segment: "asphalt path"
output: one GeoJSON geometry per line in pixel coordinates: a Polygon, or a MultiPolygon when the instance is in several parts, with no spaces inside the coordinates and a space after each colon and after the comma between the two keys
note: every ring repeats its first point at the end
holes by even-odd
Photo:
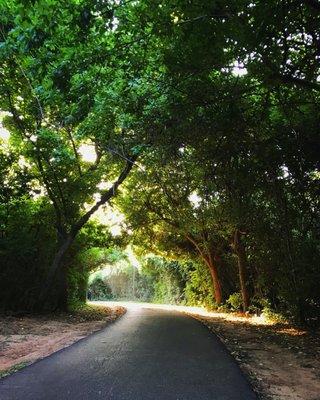
{"type": "Polygon", "coordinates": [[[252,400],[257,398],[235,361],[217,337],[198,321],[179,312],[139,307],[134,309],[129,309],[126,315],[104,329],[19,371],[12,375],[0,380],[0,400],[100,400],[105,399],[130,400],[252,400]]]}

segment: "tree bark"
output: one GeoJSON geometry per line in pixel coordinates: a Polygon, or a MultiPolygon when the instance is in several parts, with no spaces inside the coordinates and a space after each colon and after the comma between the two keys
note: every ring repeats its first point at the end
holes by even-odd
{"type": "Polygon", "coordinates": [[[233,245],[235,253],[236,253],[238,261],[238,268],[240,287],[242,296],[243,306],[243,311],[246,312],[250,304],[250,296],[248,288],[247,275],[247,259],[244,245],[241,241],[241,234],[239,230],[240,229],[236,229],[234,235],[233,245]]]}
{"type": "Polygon", "coordinates": [[[186,237],[193,245],[198,253],[209,269],[212,279],[215,300],[218,306],[222,303],[222,290],[219,276],[217,266],[215,261],[215,257],[211,253],[207,254],[204,250],[202,250],[200,246],[194,238],[189,234],[187,234],[186,237]]]}
{"type": "Polygon", "coordinates": [[[222,303],[222,290],[220,280],[218,275],[218,271],[216,265],[210,259],[206,261],[206,263],[208,267],[209,268],[213,283],[215,300],[218,306],[219,305],[222,303]]]}
{"type": "Polygon", "coordinates": [[[39,301],[39,308],[45,308],[48,302],[48,298],[50,295],[53,283],[56,276],[63,267],[63,260],[65,255],[73,243],[78,233],[98,208],[116,195],[116,192],[118,188],[128,175],[134,164],[137,157],[133,157],[129,161],[129,158],[125,167],[110,189],[103,193],[100,200],[91,207],[72,227],[69,233],[65,233],[61,238],[61,232],[57,232],[60,237],[59,246],[52,263],[49,269],[44,283],[40,292],[39,301]]]}
{"type": "MultiPolygon", "coordinates": [[[[63,275],[59,273],[63,268],[63,258],[73,242],[74,239],[69,235],[62,240],[61,239],[58,249],[55,254],[54,258],[51,264],[44,283],[41,290],[39,298],[39,308],[45,309],[48,307],[52,308],[53,301],[50,302],[51,304],[49,305],[49,299],[52,294],[51,291],[56,275],[63,275]]],[[[60,282],[57,282],[57,286],[60,287],[60,282]]],[[[60,277],[57,277],[59,281],[60,277]]]]}
{"type": "Polygon", "coordinates": [[[63,267],[59,269],[56,278],[56,300],[54,305],[53,303],[54,309],[58,309],[63,311],[67,311],[68,307],[68,294],[67,269],[64,265],[63,267]]]}

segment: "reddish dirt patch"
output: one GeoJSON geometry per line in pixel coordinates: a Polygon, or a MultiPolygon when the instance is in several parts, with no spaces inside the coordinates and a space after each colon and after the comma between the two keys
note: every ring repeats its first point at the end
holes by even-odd
{"type": "Polygon", "coordinates": [[[11,316],[0,316],[0,376],[26,365],[51,354],[102,328],[126,312],[124,307],[89,306],[83,310],[68,314],[61,314],[17,317],[11,316]]]}
{"type": "Polygon", "coordinates": [[[240,317],[232,320],[221,317],[217,314],[213,317],[192,314],[217,334],[236,359],[250,380],[260,399],[287,400],[320,400],[320,336],[319,331],[310,332],[298,329],[282,324],[266,325],[260,326],[252,322],[250,318],[240,317]]]}

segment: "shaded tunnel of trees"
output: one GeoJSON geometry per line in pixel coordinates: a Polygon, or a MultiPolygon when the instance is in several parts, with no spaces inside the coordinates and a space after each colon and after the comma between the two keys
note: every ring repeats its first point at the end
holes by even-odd
{"type": "Polygon", "coordinates": [[[267,307],[298,323],[315,325],[320,323],[319,171],[320,89],[320,7],[313,1],[239,1],[139,0],[133,1],[63,0],[13,1],[0,4],[0,107],[1,113],[0,170],[0,307],[2,311],[38,312],[68,308],[72,303],[85,301],[89,274],[130,244],[144,260],[141,286],[151,279],[159,285],[143,299],[161,301],[166,282],[175,285],[171,301],[215,307],[231,304],[247,312],[267,307]],[[115,210],[125,217],[120,235],[113,235],[108,224],[94,216],[105,209],[115,210]]]}

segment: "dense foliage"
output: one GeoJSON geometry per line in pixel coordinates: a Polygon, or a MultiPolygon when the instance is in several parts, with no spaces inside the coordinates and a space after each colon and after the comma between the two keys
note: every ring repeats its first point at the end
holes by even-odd
{"type": "MultiPolygon", "coordinates": [[[[93,248],[111,248],[113,240],[110,235],[98,245],[85,238],[93,228],[88,221],[98,209],[112,200],[126,217],[127,233],[122,239],[124,247],[130,241],[144,251],[161,255],[169,272],[163,276],[156,267],[149,267],[154,291],[148,298],[158,300],[179,298],[197,290],[208,294],[207,283],[211,281],[215,304],[241,304],[243,311],[268,306],[301,323],[318,323],[320,314],[319,270],[319,194],[320,8],[315,1],[239,1],[139,0],[135,1],[61,0],[13,1],[1,2],[0,85],[0,105],[4,125],[10,132],[10,141],[2,143],[0,153],[1,281],[5,289],[5,308],[12,301],[13,308],[53,307],[66,303],[66,296],[83,299],[89,270],[96,268],[93,248]],[[185,273],[182,293],[175,278],[176,265],[194,264],[197,274],[185,273]],[[84,146],[90,147],[93,160],[86,161],[81,151],[84,146]],[[23,287],[23,297],[16,298],[16,287],[23,287]]],[[[206,294],[202,294],[204,303],[210,303],[206,294]]]]}
{"type": "Polygon", "coordinates": [[[122,300],[151,302],[169,304],[204,306],[211,308],[215,307],[212,285],[210,281],[210,275],[205,267],[198,263],[184,262],[180,262],[173,260],[167,260],[161,257],[150,254],[139,258],[139,267],[131,265],[129,259],[124,262],[119,262],[95,273],[90,277],[89,286],[89,292],[93,300],[122,300]]]}

